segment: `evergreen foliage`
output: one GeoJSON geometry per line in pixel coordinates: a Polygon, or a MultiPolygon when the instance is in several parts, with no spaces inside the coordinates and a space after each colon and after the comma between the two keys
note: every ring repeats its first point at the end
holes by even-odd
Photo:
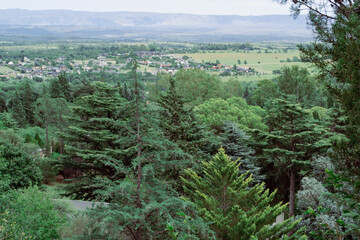
{"type": "Polygon", "coordinates": [[[239,174],[251,174],[253,178],[253,184],[264,182],[265,176],[261,174],[261,168],[257,164],[257,159],[255,156],[255,152],[249,145],[250,138],[243,130],[239,129],[238,125],[234,123],[230,122],[225,122],[224,124],[222,136],[222,145],[225,150],[225,153],[234,161],[238,161],[240,158],[241,164],[239,170],[239,174]]]}
{"type": "Polygon", "coordinates": [[[0,113],[6,112],[8,110],[6,105],[6,101],[0,96],[0,113]]]}
{"type": "Polygon", "coordinates": [[[295,64],[294,66],[288,67],[284,66],[281,70],[281,74],[276,80],[278,88],[281,93],[286,95],[289,100],[291,99],[294,103],[300,103],[304,106],[308,107],[317,106],[324,106],[324,103],[322,101],[322,97],[316,85],[315,86],[315,81],[310,75],[309,71],[305,68],[301,68],[295,64]]]}
{"type": "Polygon", "coordinates": [[[0,239],[36,239],[41,240],[58,239],[59,237],[58,231],[64,220],[56,210],[54,202],[44,192],[40,191],[38,187],[34,186],[24,190],[20,190],[17,192],[7,193],[4,199],[0,199],[1,206],[0,207],[0,214],[1,218],[0,223],[0,239]]]}
{"type": "Polygon", "coordinates": [[[31,125],[32,125],[35,123],[34,112],[34,103],[36,99],[35,98],[35,94],[28,80],[25,84],[22,97],[22,102],[25,113],[25,118],[27,123],[31,125]]]}
{"type": "Polygon", "coordinates": [[[12,100],[12,105],[11,112],[13,117],[21,127],[22,127],[26,126],[27,122],[25,116],[25,112],[24,107],[22,101],[18,92],[15,92],[15,95],[13,99],[12,100]]]}
{"type": "Polygon", "coordinates": [[[288,176],[290,183],[289,191],[290,205],[289,203],[290,211],[289,212],[290,216],[294,216],[295,202],[296,180],[301,178],[301,172],[305,173],[311,169],[310,165],[312,157],[331,146],[330,141],[326,139],[328,133],[325,128],[320,125],[314,123],[312,119],[306,111],[297,104],[293,104],[287,101],[279,99],[275,99],[271,103],[272,108],[268,112],[268,116],[264,119],[269,128],[269,132],[258,131],[254,131],[254,135],[257,140],[264,143],[263,150],[268,159],[268,162],[272,164],[283,172],[288,176]]]}
{"type": "MultiPolygon", "coordinates": [[[[207,162],[203,162],[204,172],[202,176],[200,176],[190,169],[186,170],[189,179],[183,178],[188,199],[194,203],[203,219],[211,223],[210,227],[216,234],[218,239],[289,239],[286,235],[289,232],[300,222],[290,218],[281,223],[273,225],[277,215],[281,214],[285,210],[286,206],[281,203],[271,206],[270,203],[274,198],[275,192],[270,193],[269,190],[265,190],[264,183],[250,187],[250,183],[254,179],[246,174],[239,175],[238,171],[240,163],[234,161],[226,155],[224,149],[220,149],[211,161],[207,162]]],[[[296,233],[292,235],[291,239],[307,239],[301,233],[304,229],[300,229],[296,233]]]]}
{"type": "Polygon", "coordinates": [[[52,98],[63,98],[67,100],[68,102],[72,101],[72,92],[68,81],[66,77],[65,73],[61,73],[58,77],[57,79],[53,79],[50,83],[50,86],[49,91],[52,98]]]}
{"type": "Polygon", "coordinates": [[[96,198],[93,194],[95,190],[101,187],[97,182],[104,178],[115,179],[121,177],[116,172],[115,165],[119,162],[126,162],[128,157],[132,153],[124,153],[119,151],[124,147],[118,140],[121,135],[120,129],[121,129],[120,121],[124,119],[126,115],[122,115],[121,108],[124,99],[120,97],[117,90],[104,83],[98,82],[92,84],[95,90],[93,94],[83,96],[77,99],[71,109],[74,115],[70,120],[70,126],[64,136],[68,143],[65,148],[66,153],[62,158],[60,164],[60,168],[64,170],[69,169],[77,175],[81,174],[81,178],[72,183],[67,186],[68,194],[76,198],[91,199],[96,198]]]}
{"type": "MultiPolygon", "coordinates": [[[[178,193],[172,189],[172,182],[178,180],[172,178],[173,174],[169,176],[165,176],[170,170],[177,171],[181,169],[187,164],[182,157],[183,153],[175,144],[165,138],[152,118],[153,114],[151,110],[151,106],[145,104],[144,100],[141,95],[141,91],[136,72],[137,66],[137,60],[132,55],[134,94],[134,99],[130,102],[124,103],[127,105],[131,104],[131,115],[121,125],[123,130],[120,135],[119,143],[124,143],[119,147],[119,151],[127,155],[128,165],[121,162],[113,162],[117,175],[122,175],[125,177],[118,180],[104,179],[100,182],[105,190],[96,192],[103,198],[107,199],[111,202],[110,206],[105,208],[99,207],[94,213],[93,217],[101,221],[102,226],[106,226],[107,231],[101,231],[102,228],[100,224],[95,234],[99,234],[103,238],[110,239],[121,234],[125,234],[132,239],[166,239],[168,236],[166,229],[167,222],[172,223],[177,226],[182,226],[183,219],[177,213],[190,208],[178,197],[178,193]]],[[[199,230],[203,240],[208,238],[210,232],[206,230],[206,223],[199,230]]]]}
{"type": "Polygon", "coordinates": [[[163,92],[158,100],[158,102],[162,109],[159,116],[160,120],[160,126],[165,137],[169,140],[175,143],[186,153],[191,154],[185,157],[189,158],[193,158],[190,155],[200,157],[202,154],[200,150],[203,146],[205,141],[204,136],[204,130],[196,123],[195,117],[193,113],[193,109],[184,105],[185,101],[183,97],[177,94],[176,85],[175,80],[171,77],[169,81],[170,85],[169,89],[164,94],[163,92]]]}
{"type": "Polygon", "coordinates": [[[17,123],[13,117],[11,113],[7,112],[2,112],[4,113],[0,113],[0,129],[17,129],[17,123]]]}

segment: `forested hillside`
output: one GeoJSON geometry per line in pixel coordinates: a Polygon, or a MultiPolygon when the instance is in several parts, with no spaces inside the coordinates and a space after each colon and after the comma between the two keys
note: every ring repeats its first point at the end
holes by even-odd
{"type": "Polygon", "coordinates": [[[358,1],[325,1],[325,7],[314,2],[297,1],[291,5],[294,16],[303,8],[309,9],[309,25],[314,31],[316,42],[298,45],[300,56],[292,43],[170,43],[166,42],[120,43],[91,41],[69,41],[45,43],[1,42],[0,57],[0,239],[229,239],[360,239],[360,178],[360,115],[359,28],[358,1]],[[86,210],[71,206],[73,199],[82,204],[97,204],[86,210]],[[337,14],[326,15],[331,10],[337,14]]]}

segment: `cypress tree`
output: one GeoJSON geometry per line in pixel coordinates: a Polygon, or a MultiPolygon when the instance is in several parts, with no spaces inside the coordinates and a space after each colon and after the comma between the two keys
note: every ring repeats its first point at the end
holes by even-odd
{"type": "MultiPolygon", "coordinates": [[[[264,188],[264,183],[249,187],[253,178],[243,174],[239,176],[239,170],[240,163],[234,161],[226,155],[222,147],[210,162],[203,162],[204,170],[203,174],[199,175],[190,169],[186,170],[189,179],[183,178],[188,199],[196,205],[198,210],[205,221],[211,222],[210,228],[216,233],[218,239],[274,239],[289,238],[285,234],[291,231],[300,221],[290,218],[281,223],[272,225],[275,221],[276,217],[284,211],[287,205],[280,203],[273,206],[270,205],[275,196],[276,191],[271,193],[264,188]]],[[[301,235],[304,229],[299,229],[290,239],[307,239],[301,235]]]]}

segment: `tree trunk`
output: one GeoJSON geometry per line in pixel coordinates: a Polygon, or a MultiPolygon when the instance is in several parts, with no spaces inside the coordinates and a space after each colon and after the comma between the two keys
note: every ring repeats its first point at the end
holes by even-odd
{"type": "Polygon", "coordinates": [[[45,122],[46,138],[46,147],[45,145],[46,149],[46,156],[47,156],[52,152],[50,151],[52,150],[48,149],[50,145],[49,141],[48,130],[48,119],[49,118],[45,117],[45,122]]]}
{"type": "MultiPolygon", "coordinates": [[[[62,126],[63,122],[62,119],[62,115],[60,112],[59,119],[60,127],[59,125],[61,135],[63,132],[63,126],[62,128],[63,124],[62,126]]],[[[62,136],[60,138],[60,154],[61,156],[63,152],[63,148],[64,142],[62,136]]]]}
{"type": "Polygon", "coordinates": [[[289,217],[290,217],[294,216],[295,206],[295,171],[293,170],[291,170],[290,177],[290,188],[289,211],[289,217]]]}

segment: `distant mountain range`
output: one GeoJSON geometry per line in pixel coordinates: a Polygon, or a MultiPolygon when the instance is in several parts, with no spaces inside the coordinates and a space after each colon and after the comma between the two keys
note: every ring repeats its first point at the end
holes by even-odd
{"type": "Polygon", "coordinates": [[[163,40],[212,42],[217,41],[225,42],[240,41],[263,41],[286,40],[306,41],[311,39],[311,33],[306,27],[306,16],[299,16],[295,21],[291,16],[285,15],[246,16],[228,15],[204,15],[136,12],[92,12],[61,10],[36,10],[9,9],[5,10],[0,10],[0,36],[34,36],[68,38],[110,38],[124,40],[163,40]]]}

